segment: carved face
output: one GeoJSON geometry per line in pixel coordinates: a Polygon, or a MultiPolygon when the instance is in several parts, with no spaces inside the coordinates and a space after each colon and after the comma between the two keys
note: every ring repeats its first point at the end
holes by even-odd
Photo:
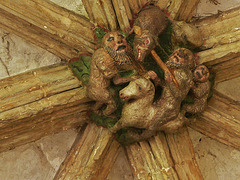
{"type": "Polygon", "coordinates": [[[151,36],[148,32],[144,32],[140,35],[136,35],[135,37],[133,47],[134,45],[134,54],[136,59],[141,62],[144,61],[145,58],[150,52],[152,50],[156,47],[156,44],[152,35],[151,36]]]}
{"type": "Polygon", "coordinates": [[[129,48],[126,41],[124,37],[121,33],[117,32],[108,32],[103,38],[103,47],[108,53],[113,60],[118,70],[128,70],[132,69],[132,62],[129,56],[128,55],[129,48]]]}
{"type": "Polygon", "coordinates": [[[197,82],[202,82],[202,83],[207,81],[209,77],[209,73],[210,75],[208,68],[204,65],[200,65],[198,66],[197,66],[193,73],[193,80],[197,82]]]}
{"type": "Polygon", "coordinates": [[[189,50],[185,48],[180,48],[176,50],[175,50],[171,56],[170,57],[167,63],[166,64],[170,66],[178,68],[178,67],[182,68],[180,67],[189,67],[190,69],[194,68],[195,65],[193,53],[189,50]]]}
{"type": "Polygon", "coordinates": [[[113,31],[115,32],[110,32],[106,34],[105,35],[103,38],[102,42],[104,47],[108,47],[109,48],[117,53],[125,52],[127,48],[127,43],[123,35],[119,32],[113,31]]]}

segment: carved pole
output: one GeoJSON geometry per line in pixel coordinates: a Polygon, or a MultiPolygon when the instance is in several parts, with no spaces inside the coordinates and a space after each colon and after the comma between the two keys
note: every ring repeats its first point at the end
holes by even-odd
{"type": "Polygon", "coordinates": [[[66,65],[55,65],[34,70],[4,79],[0,81],[0,129],[0,152],[37,140],[46,135],[55,133],[84,124],[88,120],[86,113],[90,108],[89,100],[86,96],[85,88],[81,87],[81,83],[73,75],[66,65]]]}
{"type": "Polygon", "coordinates": [[[175,169],[179,177],[179,179],[186,179],[203,180],[203,178],[200,170],[197,163],[195,156],[194,150],[188,131],[186,127],[182,127],[177,133],[170,134],[166,134],[166,137],[171,154],[171,156],[173,159],[175,165],[175,169]]]}
{"type": "Polygon", "coordinates": [[[136,179],[161,179],[165,180],[169,179],[173,180],[178,179],[178,176],[174,168],[174,163],[173,163],[165,137],[163,133],[159,133],[157,136],[153,137],[149,140],[138,143],[133,144],[126,147],[128,157],[130,161],[130,163],[132,167],[132,171],[135,178],[136,179]]]}
{"type": "Polygon", "coordinates": [[[208,103],[208,107],[196,120],[195,122],[194,119],[190,125],[190,127],[197,131],[198,131],[220,142],[238,149],[240,149],[240,106],[239,102],[233,100],[221,94],[216,91],[214,91],[214,95],[208,103]]]}
{"type": "Polygon", "coordinates": [[[76,141],[72,149],[65,160],[62,164],[54,178],[56,180],[84,179],[93,179],[104,180],[107,176],[116,158],[119,151],[118,151],[120,144],[112,139],[113,137],[109,130],[102,127],[98,127],[97,125],[91,123],[87,125],[87,126],[83,133],[78,135],[80,136],[76,141]]]}
{"type": "Polygon", "coordinates": [[[154,58],[158,64],[164,71],[165,72],[169,72],[167,73],[171,74],[174,84],[179,88],[179,85],[174,76],[170,71],[163,61],[162,61],[155,51],[156,50],[152,50],[151,53],[154,58]]]}

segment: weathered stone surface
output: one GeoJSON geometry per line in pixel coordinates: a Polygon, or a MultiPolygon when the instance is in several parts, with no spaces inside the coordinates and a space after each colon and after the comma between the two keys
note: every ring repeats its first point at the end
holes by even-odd
{"type": "Polygon", "coordinates": [[[4,30],[0,29],[0,39],[1,37],[0,44],[0,79],[27,71],[27,70],[34,69],[39,67],[46,66],[54,64],[59,63],[61,62],[60,58],[57,57],[43,49],[34,45],[19,37],[4,30]]]}
{"type": "Polygon", "coordinates": [[[0,160],[0,179],[4,179],[8,180],[13,179],[22,179],[26,180],[37,179],[51,179],[52,175],[54,174],[54,170],[43,155],[38,149],[36,146],[32,145],[28,145],[21,147],[12,152],[12,151],[0,154],[1,155],[0,160]]]}
{"type": "Polygon", "coordinates": [[[52,180],[58,168],[64,159],[72,144],[76,137],[76,132],[73,130],[68,130],[52,136],[48,136],[40,140],[35,143],[31,143],[17,148],[8,152],[0,153],[0,179],[3,180],[47,180],[52,180]]]}
{"type": "MultiPolygon", "coordinates": [[[[54,169],[56,170],[58,162],[60,162],[60,159],[64,159],[65,146],[70,143],[69,137],[65,137],[54,139],[55,136],[51,136],[54,138],[47,137],[45,138],[52,142],[49,145],[46,141],[36,144],[41,148],[32,147],[30,144],[5,153],[0,153],[0,179],[38,179],[47,179],[52,180],[54,169]],[[45,156],[39,155],[39,150],[43,150],[45,156]],[[59,150],[57,155],[53,153],[55,150],[59,150]],[[33,172],[31,177],[28,172],[33,172]],[[33,162],[34,157],[36,157],[36,161],[33,162]],[[45,160],[49,159],[50,163],[45,160]],[[62,144],[61,148],[58,144],[62,144]],[[16,165],[17,161],[20,165],[16,165]],[[53,169],[50,165],[54,166],[53,169]],[[34,153],[36,149],[37,153],[34,153]],[[22,176],[21,173],[25,173],[22,176]],[[48,156],[46,159],[45,155],[48,156]],[[57,143],[57,145],[53,144],[57,143]]],[[[209,180],[216,179],[236,179],[240,176],[239,171],[240,158],[239,151],[210,139],[194,131],[190,130],[190,134],[193,142],[197,160],[200,166],[202,172],[205,179],[209,180]]],[[[16,59],[10,63],[4,63],[0,62],[0,78],[8,76],[8,73],[17,73],[34,68],[41,64],[45,67],[45,63],[51,63],[47,57],[46,59],[41,55],[46,53],[42,49],[34,51],[32,50],[38,47],[25,46],[24,43],[31,44],[25,41],[22,43],[17,43],[11,48],[18,53],[12,54],[10,51],[10,55],[15,57],[16,59]],[[9,72],[7,72],[6,65],[11,64],[9,72]],[[19,51],[22,45],[24,47],[24,51],[19,51]],[[39,62],[35,61],[36,57],[40,57],[39,62]],[[20,72],[14,72],[15,69],[20,69],[20,72]],[[24,60],[29,57],[29,62],[24,60]],[[30,51],[34,54],[29,53],[30,51]]],[[[237,80],[235,79],[230,82],[226,82],[219,84],[216,88],[223,93],[228,96],[239,100],[239,90],[237,90],[240,86],[229,87],[236,84],[237,80]],[[232,91],[236,92],[238,96],[232,96],[232,91]]],[[[221,4],[217,6],[209,3],[208,1],[201,1],[201,3],[206,3],[207,7],[201,9],[210,11],[204,14],[209,16],[211,12],[217,13],[220,6],[224,8],[234,7],[232,2],[239,4],[239,0],[223,1],[225,0],[218,0],[221,4]]],[[[0,43],[2,45],[0,49],[0,58],[4,54],[8,60],[7,41],[8,36],[13,36],[7,33],[3,34],[0,43]]],[[[64,1],[66,9],[71,5],[75,6],[74,4],[75,0],[64,1]]],[[[124,175],[117,174],[113,167],[112,174],[115,176],[108,176],[121,179],[124,175]]],[[[51,0],[55,2],[63,3],[63,0],[51,0]]],[[[121,166],[126,166],[126,164],[121,164],[121,166]]],[[[61,59],[57,59],[58,63],[61,59]]],[[[11,43],[10,39],[8,43],[11,43]]],[[[76,2],[80,3],[81,1],[76,2]]]]}
{"type": "Polygon", "coordinates": [[[218,86],[214,87],[220,92],[229,97],[232,99],[239,101],[240,101],[240,77],[233,79],[228,81],[222,82],[216,85],[218,86]]]}
{"type": "Polygon", "coordinates": [[[122,148],[120,148],[120,151],[118,156],[108,176],[106,180],[131,180],[135,179],[133,177],[129,163],[125,153],[125,150],[122,148]]]}
{"type": "Polygon", "coordinates": [[[219,2],[219,4],[213,4],[214,0],[212,0],[212,2],[211,4],[211,0],[205,0],[207,1],[201,0],[197,7],[195,11],[195,15],[193,16],[197,17],[212,16],[210,15],[216,14],[222,11],[225,11],[232,8],[240,6],[240,1],[238,0],[232,0],[228,1],[224,0],[218,0],[214,2],[219,2]]]}
{"type": "Polygon", "coordinates": [[[45,156],[47,160],[51,165],[54,169],[55,172],[57,172],[58,168],[65,158],[69,150],[74,142],[75,138],[76,138],[77,134],[76,130],[72,129],[70,130],[61,132],[52,136],[47,136],[41,139],[35,143],[45,156]]]}
{"type": "Polygon", "coordinates": [[[231,147],[225,145],[207,137],[189,128],[189,131],[191,139],[193,144],[196,157],[196,159],[201,170],[204,180],[234,180],[239,179],[240,175],[240,151],[237,150],[231,147]]]}
{"type": "MultiPolygon", "coordinates": [[[[172,157],[170,153],[169,146],[167,143],[165,135],[162,133],[157,133],[159,134],[146,141],[144,141],[126,146],[127,155],[130,163],[134,179],[151,179],[176,180],[178,179],[178,175],[174,166],[175,166],[172,157]]],[[[172,145],[176,144],[173,141],[172,145]]]]}
{"type": "MultiPolygon", "coordinates": [[[[224,12],[222,12],[216,15],[205,18],[194,23],[198,28],[204,40],[204,45],[200,48],[203,50],[198,53],[199,60],[198,58],[199,63],[206,63],[206,65],[215,65],[230,59],[231,55],[240,54],[239,47],[240,43],[239,32],[240,34],[239,25],[240,25],[239,21],[240,17],[239,13],[240,11],[240,7],[224,12]]],[[[231,57],[234,58],[236,57],[231,57]]]]}
{"type": "Polygon", "coordinates": [[[60,6],[72,11],[79,14],[84,16],[88,18],[87,12],[86,11],[83,5],[82,0],[66,0],[68,1],[64,0],[49,0],[59,5],[60,6]]]}
{"type": "Polygon", "coordinates": [[[100,127],[93,123],[89,123],[86,127],[83,127],[82,131],[78,135],[71,150],[64,161],[61,165],[54,178],[54,180],[75,180],[95,179],[102,180],[106,179],[110,169],[114,163],[117,156],[120,145],[117,141],[113,140],[113,136],[107,128],[100,127]],[[114,152],[111,151],[114,150],[114,152]]]}

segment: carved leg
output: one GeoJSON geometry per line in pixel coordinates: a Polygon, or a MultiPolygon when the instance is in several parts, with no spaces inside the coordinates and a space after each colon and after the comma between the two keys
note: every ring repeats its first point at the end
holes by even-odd
{"type": "Polygon", "coordinates": [[[164,131],[166,133],[173,133],[177,132],[180,127],[184,127],[182,126],[187,122],[187,118],[183,116],[180,112],[178,116],[176,119],[172,120],[165,124],[160,127],[159,130],[164,131]]]}
{"type": "Polygon", "coordinates": [[[106,104],[107,106],[105,110],[103,111],[103,115],[108,116],[114,112],[117,108],[117,106],[112,96],[109,91],[109,90],[96,87],[89,86],[87,92],[89,98],[96,101],[96,103],[93,108],[94,112],[98,114],[100,110],[99,109],[103,106],[101,105],[106,104]]]}
{"type": "Polygon", "coordinates": [[[142,141],[148,139],[153,136],[156,135],[157,131],[148,130],[144,130],[142,131],[144,132],[140,133],[136,130],[129,129],[126,134],[126,139],[130,145],[130,143],[132,143],[142,141]]]}
{"type": "Polygon", "coordinates": [[[117,106],[114,100],[113,99],[111,100],[107,103],[107,107],[106,108],[103,112],[103,115],[108,116],[114,112],[117,108],[117,106]]]}
{"type": "Polygon", "coordinates": [[[100,110],[99,110],[103,105],[105,103],[100,102],[96,102],[92,108],[93,112],[101,116],[102,114],[100,110]]]}
{"type": "Polygon", "coordinates": [[[114,126],[109,129],[112,133],[116,133],[117,131],[123,128],[122,125],[122,123],[121,118],[114,126]]]}
{"type": "Polygon", "coordinates": [[[203,112],[207,106],[207,98],[202,98],[204,99],[194,99],[194,104],[187,104],[183,105],[182,110],[184,110],[186,112],[193,114],[203,112]]]}

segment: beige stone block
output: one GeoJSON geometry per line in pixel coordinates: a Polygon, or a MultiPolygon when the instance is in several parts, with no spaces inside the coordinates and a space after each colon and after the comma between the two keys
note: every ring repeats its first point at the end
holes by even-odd
{"type": "Polygon", "coordinates": [[[54,174],[54,170],[40,150],[33,144],[30,144],[23,146],[11,151],[5,152],[0,154],[0,179],[5,180],[31,180],[52,179],[52,178],[54,174]]]}
{"type": "Polygon", "coordinates": [[[61,164],[64,160],[68,152],[72,146],[74,142],[77,135],[77,134],[76,130],[72,129],[70,130],[61,132],[52,136],[48,136],[44,137],[38,141],[36,143],[43,153],[48,161],[54,169],[55,171],[56,172],[61,164]]]}
{"type": "Polygon", "coordinates": [[[240,175],[240,151],[237,150],[231,147],[218,142],[203,135],[189,128],[189,131],[191,139],[193,144],[197,162],[201,170],[204,180],[235,180],[239,179],[240,175]]]}
{"type": "Polygon", "coordinates": [[[216,89],[223,94],[224,94],[230,98],[234,99],[235,100],[240,101],[240,77],[227,81],[223,82],[217,84],[216,89]]]}
{"type": "Polygon", "coordinates": [[[64,131],[55,135],[47,136],[34,143],[31,143],[6,152],[0,153],[0,179],[3,180],[51,180],[54,176],[60,165],[65,158],[73,143],[76,137],[77,133],[73,130],[67,130],[69,131],[64,131]]]}
{"type": "Polygon", "coordinates": [[[54,64],[59,63],[61,62],[60,58],[59,58],[45,50],[32,44],[29,42],[19,37],[4,30],[0,29],[0,39],[1,37],[0,46],[0,79],[2,79],[6,77],[15,75],[29,70],[37,68],[54,64]]]}
{"type": "Polygon", "coordinates": [[[134,179],[132,174],[128,159],[127,158],[124,148],[121,147],[120,150],[119,154],[109,174],[107,178],[107,180],[132,180],[134,179]]]}

